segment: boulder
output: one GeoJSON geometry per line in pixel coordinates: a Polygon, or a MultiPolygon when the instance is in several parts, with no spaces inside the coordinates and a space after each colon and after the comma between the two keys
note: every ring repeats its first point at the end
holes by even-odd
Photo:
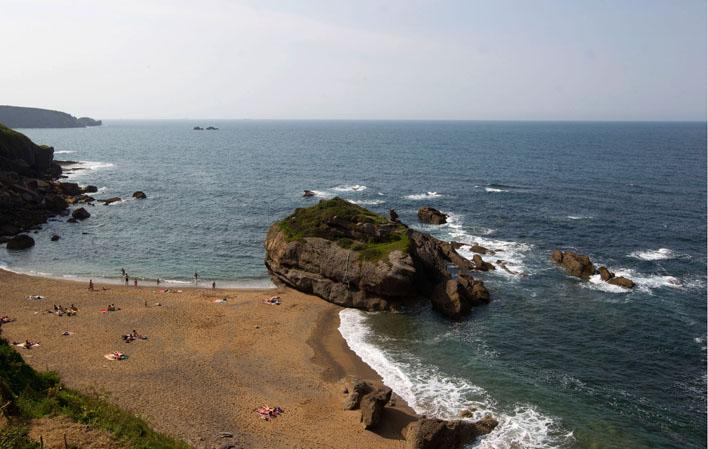
{"type": "Polygon", "coordinates": [[[351,378],[345,381],[344,391],[347,395],[344,401],[343,408],[346,410],[354,410],[360,408],[360,402],[363,396],[371,392],[372,388],[371,384],[363,380],[351,378]]]}
{"type": "Polygon", "coordinates": [[[551,260],[554,262],[563,266],[569,275],[581,278],[586,280],[595,273],[595,268],[587,255],[581,255],[571,252],[563,252],[559,250],[554,250],[551,255],[551,260]]]}
{"type": "Polygon", "coordinates": [[[483,254],[485,255],[489,253],[490,255],[494,255],[494,251],[488,249],[476,243],[470,246],[470,251],[479,254],[483,254]]]}
{"type": "Polygon", "coordinates": [[[35,242],[33,238],[25,234],[21,234],[9,239],[6,246],[8,250],[21,250],[30,248],[34,246],[35,242]]]}
{"type": "Polygon", "coordinates": [[[604,281],[608,281],[616,276],[615,275],[615,274],[607,269],[605,266],[602,266],[598,268],[598,272],[600,275],[602,280],[604,281]]]}
{"type": "Polygon", "coordinates": [[[625,288],[630,289],[634,288],[636,284],[631,280],[627,278],[620,276],[616,277],[613,277],[606,281],[610,284],[619,286],[625,288]]]}
{"type": "Polygon", "coordinates": [[[122,198],[118,197],[112,197],[107,199],[101,200],[97,200],[104,203],[104,205],[109,205],[115,202],[120,202],[122,198]]]}
{"type": "Polygon", "coordinates": [[[146,199],[147,197],[145,193],[141,191],[137,191],[132,194],[132,196],[133,198],[138,199],[146,199]]]}
{"type": "Polygon", "coordinates": [[[473,259],[474,269],[480,271],[493,271],[496,269],[494,265],[490,263],[484,261],[479,254],[474,254],[473,259]]]}
{"type": "Polygon", "coordinates": [[[398,214],[397,213],[394,209],[389,209],[389,220],[392,222],[396,223],[400,223],[400,219],[398,214]]]}
{"type": "Polygon", "coordinates": [[[77,209],[75,209],[72,213],[72,217],[76,220],[84,220],[90,217],[91,215],[85,208],[81,207],[77,209]]]}
{"type": "Polygon", "coordinates": [[[95,193],[99,190],[98,189],[95,185],[87,185],[86,187],[82,188],[82,193],[95,193]]]}
{"type": "Polygon", "coordinates": [[[61,237],[58,235],[57,234],[53,234],[51,237],[51,241],[58,241],[61,237]]]}
{"type": "Polygon", "coordinates": [[[316,193],[310,190],[304,190],[303,197],[314,197],[316,193]]]}
{"type": "MultiPolygon", "coordinates": [[[[314,295],[341,306],[372,310],[396,310],[424,301],[431,301],[436,309],[456,319],[469,312],[471,306],[483,302],[470,300],[475,296],[467,287],[448,282],[453,278],[449,270],[450,264],[456,265],[460,271],[470,271],[474,265],[459,255],[449,243],[438,240],[428,234],[414,230],[339,198],[320,201],[317,205],[298,209],[291,215],[271,226],[265,240],[266,254],[265,263],[274,283],[314,295]]],[[[475,289],[479,292],[483,284],[475,289]]]]}
{"type": "Polygon", "coordinates": [[[82,189],[80,187],[77,183],[68,182],[64,182],[60,184],[62,192],[66,195],[70,195],[75,196],[79,195],[82,193],[82,189]]]}
{"type": "Polygon", "coordinates": [[[424,223],[426,223],[438,225],[446,223],[448,216],[438,210],[431,207],[423,207],[419,209],[418,214],[419,220],[424,223]]]}
{"type": "Polygon", "coordinates": [[[478,437],[490,433],[499,423],[493,418],[489,416],[473,423],[461,420],[448,421],[423,417],[409,424],[406,429],[405,434],[406,442],[405,449],[460,449],[478,437]]]}
{"type": "Polygon", "coordinates": [[[392,391],[390,388],[383,386],[363,396],[360,402],[361,416],[360,421],[365,429],[371,429],[377,427],[380,422],[383,415],[385,406],[389,401],[391,397],[392,391]]]}
{"type": "Polygon", "coordinates": [[[51,211],[60,211],[68,207],[68,202],[61,195],[52,194],[45,196],[44,201],[45,207],[51,211]]]}

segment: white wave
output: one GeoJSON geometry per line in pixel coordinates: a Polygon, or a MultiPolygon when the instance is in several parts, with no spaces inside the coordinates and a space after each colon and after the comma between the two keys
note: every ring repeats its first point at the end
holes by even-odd
{"type": "Polygon", "coordinates": [[[434,192],[428,192],[421,194],[415,194],[407,195],[403,198],[413,200],[422,200],[427,199],[438,198],[442,196],[440,193],[436,192],[432,191],[434,192]]]}
{"type": "Polygon", "coordinates": [[[54,154],[66,154],[75,153],[75,151],[71,150],[58,150],[60,151],[55,151],[54,154]]]}
{"type": "Polygon", "coordinates": [[[329,192],[316,190],[312,190],[313,194],[314,192],[315,197],[326,199],[329,199],[334,197],[335,195],[329,192]]]}
{"type": "Polygon", "coordinates": [[[102,193],[108,190],[109,189],[105,186],[101,186],[103,187],[98,188],[96,193],[102,193]]]}
{"type": "Polygon", "coordinates": [[[508,190],[496,188],[490,187],[485,187],[485,191],[491,193],[497,193],[504,192],[508,192],[508,190]]]}
{"type": "Polygon", "coordinates": [[[461,247],[458,252],[462,257],[471,260],[475,254],[471,251],[470,246],[475,243],[488,249],[494,251],[495,254],[479,255],[485,261],[493,264],[498,268],[491,273],[514,278],[522,274],[528,274],[528,269],[525,262],[526,257],[533,247],[532,245],[520,242],[501,240],[488,237],[488,235],[495,231],[484,227],[481,233],[483,235],[475,235],[467,231],[463,225],[460,217],[455,214],[449,214],[448,221],[446,225],[449,229],[450,240],[465,244],[466,246],[461,247]],[[512,273],[505,270],[496,261],[503,260],[506,266],[512,273]]]}
{"type": "Polygon", "coordinates": [[[331,189],[340,192],[359,192],[367,189],[367,186],[363,185],[353,184],[355,185],[340,185],[333,188],[331,189]]]}
{"type": "Polygon", "coordinates": [[[358,205],[380,205],[385,203],[385,200],[375,199],[373,200],[348,200],[351,202],[358,205]]]}
{"type": "Polygon", "coordinates": [[[582,216],[568,215],[567,218],[571,220],[589,220],[593,218],[592,216],[582,216]]]}
{"type": "Polygon", "coordinates": [[[660,248],[656,250],[635,251],[629,254],[629,257],[631,257],[647,261],[653,261],[671,259],[678,256],[670,249],[666,248],[660,248]]]}
{"type": "Polygon", "coordinates": [[[114,167],[113,163],[93,161],[79,161],[75,164],[65,165],[63,168],[65,171],[68,178],[71,179],[78,177],[90,171],[99,170],[114,167]]]}
{"type": "MultiPolygon", "coordinates": [[[[651,293],[653,289],[664,288],[681,288],[685,287],[681,280],[673,276],[657,274],[642,274],[632,269],[626,268],[613,269],[608,267],[610,271],[614,272],[617,277],[621,276],[631,279],[636,285],[635,289],[645,293],[651,293]]],[[[587,287],[612,293],[628,293],[634,290],[621,287],[602,281],[600,275],[597,274],[590,277],[589,282],[585,284],[587,287]]]]}
{"type": "Polygon", "coordinates": [[[492,433],[479,440],[474,447],[489,449],[514,447],[515,443],[528,448],[542,448],[553,447],[558,444],[550,433],[557,426],[552,418],[544,415],[528,405],[518,405],[510,415],[495,406],[494,401],[484,389],[460,378],[445,376],[432,367],[426,367],[415,361],[395,361],[391,355],[371,343],[372,333],[366,324],[366,313],[355,309],[345,309],[340,312],[340,322],[339,331],[351,349],[366,363],[380,375],[384,383],[403,399],[417,413],[444,419],[455,419],[462,409],[473,410],[473,415],[470,419],[476,420],[490,413],[498,419],[499,425],[492,433]]]}

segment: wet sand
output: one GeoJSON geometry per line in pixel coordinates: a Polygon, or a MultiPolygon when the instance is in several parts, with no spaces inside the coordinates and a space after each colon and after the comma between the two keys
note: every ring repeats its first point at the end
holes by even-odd
{"type": "Polygon", "coordinates": [[[18,349],[28,363],[37,369],[58,371],[66,385],[85,392],[94,391],[107,395],[109,400],[143,417],[157,430],[183,439],[197,448],[209,448],[232,442],[238,448],[403,448],[401,429],[411,420],[412,412],[399,398],[395,398],[396,406],[387,409],[384,426],[375,433],[364,430],[359,422],[359,411],[342,411],[341,377],[352,375],[369,379],[379,379],[375,372],[350,351],[337,329],[339,308],[318,298],[287,289],[254,290],[210,289],[182,289],[182,293],[162,293],[157,286],[131,287],[96,284],[96,291],[89,291],[84,283],[26,276],[0,270],[0,315],[8,314],[18,321],[3,326],[3,336],[11,341],[39,340],[40,347],[30,350],[18,349]],[[286,413],[269,422],[261,419],[253,410],[262,405],[281,406],[286,413]],[[80,309],[77,315],[60,317],[46,312],[55,304],[67,306],[73,303],[80,309]],[[124,343],[120,336],[134,330],[147,336],[149,340],[124,343]],[[124,351],[130,358],[120,362],[106,360],[103,355],[114,351],[124,351]],[[280,296],[282,305],[264,305],[263,300],[274,295],[280,296]],[[112,302],[122,310],[106,313],[100,312],[112,302]],[[29,295],[44,295],[47,299],[38,301],[25,299],[29,295]],[[222,439],[219,432],[233,432],[234,439],[222,439]],[[227,303],[217,304],[214,300],[227,297],[227,303]],[[64,330],[72,332],[71,336],[61,336],[64,330]]]}

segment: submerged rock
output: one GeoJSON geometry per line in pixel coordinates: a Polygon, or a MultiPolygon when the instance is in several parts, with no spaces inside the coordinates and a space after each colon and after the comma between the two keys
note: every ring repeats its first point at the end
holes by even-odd
{"type": "Polygon", "coordinates": [[[425,418],[421,418],[409,424],[406,429],[406,440],[405,449],[461,449],[477,437],[490,433],[498,424],[497,420],[490,416],[488,416],[476,422],[471,422],[460,420],[447,421],[439,419],[425,418]]]}
{"type": "Polygon", "coordinates": [[[316,193],[310,190],[304,190],[303,197],[314,197],[316,193]]]}
{"type": "Polygon", "coordinates": [[[434,224],[436,225],[445,224],[447,221],[448,215],[447,215],[436,209],[431,207],[423,207],[419,209],[418,214],[419,220],[424,223],[434,224]]]}
{"type": "Polygon", "coordinates": [[[613,277],[606,281],[610,284],[618,286],[625,288],[630,289],[634,288],[636,284],[631,280],[625,277],[620,276],[618,277],[613,277]]]}
{"type": "Polygon", "coordinates": [[[33,238],[25,234],[21,234],[14,237],[7,241],[7,246],[5,247],[9,250],[21,250],[30,248],[34,246],[35,242],[33,238]]]}
{"type": "Polygon", "coordinates": [[[52,235],[50,240],[52,241],[56,241],[60,240],[61,237],[59,235],[55,234],[52,235]]]}
{"type": "Polygon", "coordinates": [[[132,194],[132,196],[133,198],[138,199],[146,199],[147,197],[145,193],[141,191],[137,191],[132,194]]]}
{"type": "Polygon", "coordinates": [[[551,255],[551,260],[556,263],[562,265],[566,270],[569,275],[581,278],[586,280],[595,273],[595,268],[587,255],[581,255],[571,252],[563,252],[559,250],[554,250],[551,255]]]}
{"type": "Polygon", "coordinates": [[[72,212],[72,217],[76,220],[84,220],[90,217],[91,215],[85,208],[81,207],[72,212]]]}
{"type": "Polygon", "coordinates": [[[119,197],[112,197],[107,199],[101,200],[97,200],[104,203],[104,205],[109,205],[115,202],[119,202],[123,200],[119,197]]]}
{"type": "Polygon", "coordinates": [[[474,293],[474,281],[470,276],[464,285],[453,279],[448,267],[452,263],[462,270],[471,270],[472,263],[460,256],[450,244],[399,223],[393,223],[386,218],[339,198],[324,200],[309,208],[301,208],[285,219],[272,225],[268,232],[265,243],[266,253],[265,264],[276,284],[289,286],[306,293],[313,294],[338,305],[369,310],[394,310],[431,299],[436,309],[454,319],[468,314],[472,306],[485,302],[474,298],[482,292],[483,284],[479,283],[474,293]]]}

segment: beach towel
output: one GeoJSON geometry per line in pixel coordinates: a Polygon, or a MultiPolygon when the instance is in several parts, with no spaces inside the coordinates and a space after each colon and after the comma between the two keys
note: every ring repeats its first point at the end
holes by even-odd
{"type": "Polygon", "coordinates": [[[13,343],[14,346],[28,349],[30,349],[35,348],[40,346],[39,342],[30,342],[30,344],[28,346],[26,342],[18,343],[17,342],[13,343]]]}
{"type": "Polygon", "coordinates": [[[129,359],[127,355],[121,352],[114,352],[109,354],[105,354],[104,357],[109,360],[117,361],[121,361],[129,359]]]}

